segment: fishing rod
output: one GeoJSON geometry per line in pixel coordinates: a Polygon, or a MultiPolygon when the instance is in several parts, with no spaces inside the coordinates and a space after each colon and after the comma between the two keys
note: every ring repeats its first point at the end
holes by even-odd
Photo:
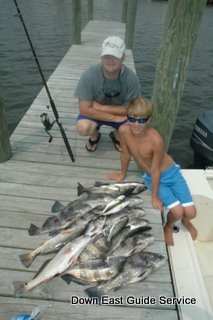
{"type": "Polygon", "coordinates": [[[33,54],[36,63],[43,82],[43,84],[46,90],[52,110],[55,117],[55,120],[51,123],[47,113],[43,113],[40,115],[41,121],[43,124],[45,128],[45,130],[49,136],[49,142],[51,142],[53,138],[49,132],[53,126],[55,122],[58,124],[62,137],[66,147],[68,153],[73,163],[75,161],[71,148],[64,130],[59,118],[58,112],[56,108],[56,106],[53,100],[48,87],[39,62],[35,51],[30,37],[23,18],[20,9],[18,5],[17,0],[14,0],[14,1],[18,14],[17,14],[19,17],[23,26],[33,54]]]}

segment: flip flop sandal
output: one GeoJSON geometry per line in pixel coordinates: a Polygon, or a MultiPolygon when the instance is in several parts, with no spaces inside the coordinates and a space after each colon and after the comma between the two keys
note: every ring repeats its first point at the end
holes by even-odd
{"type": "Polygon", "coordinates": [[[94,141],[89,138],[88,141],[91,147],[93,147],[95,144],[96,146],[94,149],[89,149],[86,143],[85,147],[88,152],[94,152],[97,148],[97,145],[101,137],[101,133],[99,132],[98,131],[98,135],[96,140],[94,141]]]}
{"type": "Polygon", "coordinates": [[[119,152],[120,152],[119,148],[117,147],[120,146],[120,142],[115,138],[115,135],[113,131],[111,131],[109,135],[109,136],[111,139],[114,145],[115,149],[119,152]]]}

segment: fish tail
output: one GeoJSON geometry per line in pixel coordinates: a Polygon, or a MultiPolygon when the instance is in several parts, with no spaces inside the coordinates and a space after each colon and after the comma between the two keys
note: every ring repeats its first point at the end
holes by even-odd
{"type": "Polygon", "coordinates": [[[23,254],[19,256],[20,260],[25,267],[28,268],[30,267],[33,261],[35,256],[34,256],[32,252],[24,254],[23,254]]]}
{"type": "Polygon", "coordinates": [[[96,298],[98,299],[99,303],[101,303],[101,299],[104,294],[104,292],[102,292],[96,285],[95,287],[91,287],[84,290],[85,292],[89,297],[96,298]]]}
{"type": "Polygon", "coordinates": [[[35,235],[39,235],[40,233],[40,228],[33,224],[31,224],[28,230],[28,234],[32,236],[35,235]]]}
{"type": "Polygon", "coordinates": [[[77,193],[78,197],[79,196],[83,193],[87,192],[88,193],[87,189],[81,184],[78,182],[77,193]]]}
{"type": "Polygon", "coordinates": [[[21,281],[13,281],[14,291],[14,293],[16,297],[21,297],[26,291],[27,293],[27,290],[25,286],[25,282],[21,281]]]}

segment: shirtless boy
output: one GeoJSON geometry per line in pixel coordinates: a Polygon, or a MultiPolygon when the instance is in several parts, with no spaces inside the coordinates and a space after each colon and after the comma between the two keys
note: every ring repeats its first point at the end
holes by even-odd
{"type": "Polygon", "coordinates": [[[126,175],[131,157],[132,156],[144,173],[143,177],[147,186],[152,192],[152,203],[155,208],[162,210],[164,206],[168,208],[169,212],[167,216],[167,221],[164,227],[165,239],[167,245],[174,245],[173,238],[173,224],[181,218],[183,225],[188,229],[194,241],[197,235],[197,231],[190,221],[196,216],[196,210],[193,204],[191,195],[187,185],[180,171],[180,166],[175,163],[171,156],[165,153],[163,140],[159,133],[154,129],[148,127],[152,114],[152,109],[151,102],[144,98],[140,97],[129,102],[127,110],[128,124],[122,126],[120,132],[121,154],[120,158],[121,162],[121,172],[108,174],[108,178],[115,180],[123,180],[126,175]]]}

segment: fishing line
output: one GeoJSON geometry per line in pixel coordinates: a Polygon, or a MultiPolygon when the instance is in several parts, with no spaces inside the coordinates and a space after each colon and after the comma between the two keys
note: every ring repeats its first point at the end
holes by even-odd
{"type": "Polygon", "coordinates": [[[46,90],[52,110],[55,117],[55,120],[51,123],[47,113],[42,113],[40,116],[42,122],[45,128],[45,130],[49,136],[49,142],[51,142],[53,138],[49,131],[50,131],[56,121],[57,125],[58,124],[62,137],[66,147],[68,153],[73,163],[75,161],[74,158],[71,148],[64,130],[59,118],[58,112],[56,108],[56,106],[53,100],[48,87],[44,76],[39,62],[35,51],[29,34],[27,29],[23,18],[17,2],[16,0],[14,0],[14,1],[18,14],[17,14],[19,17],[23,26],[29,43],[36,63],[43,82],[43,84],[46,90]]]}

